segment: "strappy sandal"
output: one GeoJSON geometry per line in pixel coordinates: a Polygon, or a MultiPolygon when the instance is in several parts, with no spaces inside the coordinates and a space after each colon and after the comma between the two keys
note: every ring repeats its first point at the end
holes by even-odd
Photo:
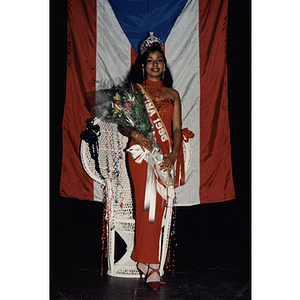
{"type": "Polygon", "coordinates": [[[140,280],[142,280],[142,276],[143,274],[146,275],[148,271],[148,265],[140,262],[137,263],[137,268],[139,272],[140,276],[140,280]],[[146,270],[142,270],[141,266],[145,266],[146,270]]]}
{"type": "Polygon", "coordinates": [[[160,276],[159,269],[155,269],[151,267],[150,266],[149,264],[148,268],[152,270],[147,274],[146,279],[146,283],[150,289],[151,288],[153,290],[158,290],[161,284],[167,284],[164,281],[160,280],[160,276]],[[153,281],[147,282],[148,278],[153,274],[156,273],[157,273],[159,278],[159,281],[153,281]]]}

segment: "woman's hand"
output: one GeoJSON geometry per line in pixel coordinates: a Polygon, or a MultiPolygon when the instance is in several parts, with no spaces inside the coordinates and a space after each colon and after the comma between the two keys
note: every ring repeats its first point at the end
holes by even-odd
{"type": "Polygon", "coordinates": [[[152,144],[150,140],[143,135],[134,131],[133,131],[131,135],[131,136],[137,144],[141,146],[142,150],[145,151],[145,148],[150,151],[151,151],[152,147],[152,144]]]}
{"type": "Polygon", "coordinates": [[[164,154],[164,162],[159,166],[165,171],[172,170],[173,167],[176,160],[177,156],[173,151],[172,153],[168,153],[164,154]]]}

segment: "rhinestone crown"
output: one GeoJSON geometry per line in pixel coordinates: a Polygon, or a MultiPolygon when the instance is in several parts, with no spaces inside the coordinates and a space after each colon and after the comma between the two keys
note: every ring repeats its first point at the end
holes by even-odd
{"type": "Polygon", "coordinates": [[[146,52],[147,48],[151,47],[154,43],[159,43],[160,46],[162,51],[163,51],[163,44],[161,40],[153,35],[155,33],[151,32],[148,34],[150,34],[149,37],[142,42],[140,47],[140,51],[141,55],[142,55],[146,52]]]}

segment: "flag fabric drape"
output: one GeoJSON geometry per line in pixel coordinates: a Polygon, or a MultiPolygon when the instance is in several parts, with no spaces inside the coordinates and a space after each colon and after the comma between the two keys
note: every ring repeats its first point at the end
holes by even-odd
{"type": "Polygon", "coordinates": [[[182,105],[182,128],[186,127],[194,133],[194,138],[189,140],[192,151],[192,162],[185,175],[186,184],[176,189],[177,205],[184,206],[225,201],[235,198],[232,173],[227,88],[227,32],[228,0],[168,0],[164,2],[157,0],[141,0],[132,2],[127,0],[69,0],[68,31],[68,56],[66,97],[63,124],[63,161],[60,191],[62,196],[87,200],[99,200],[97,196],[99,187],[85,172],[81,165],[79,153],[80,141],[80,134],[85,128],[85,120],[93,116],[86,107],[87,102],[96,100],[90,97],[96,90],[109,87],[113,84],[118,84],[123,81],[136,57],[138,42],[146,37],[148,32],[153,31],[155,36],[160,37],[164,43],[165,52],[174,82],[173,87],[180,93],[182,105]]]}

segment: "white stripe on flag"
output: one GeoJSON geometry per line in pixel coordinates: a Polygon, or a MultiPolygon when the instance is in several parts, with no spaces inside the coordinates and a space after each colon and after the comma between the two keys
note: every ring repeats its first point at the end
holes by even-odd
{"type": "MultiPolygon", "coordinates": [[[[109,0],[97,0],[97,46],[96,69],[96,90],[113,87],[113,85],[117,85],[123,82],[131,66],[131,44],[123,31],[108,1],[109,0]]],[[[103,192],[100,184],[94,181],[94,200],[101,201],[103,200],[103,192]]],[[[117,134],[119,134],[116,130],[117,134]]]]}
{"type": "Polygon", "coordinates": [[[97,54],[96,63],[97,67],[96,78],[97,82],[96,89],[107,88],[111,87],[114,83],[116,85],[121,83],[127,75],[131,65],[131,44],[123,31],[108,1],[109,0],[97,0],[97,54]]]}
{"type": "Polygon", "coordinates": [[[200,131],[200,121],[199,117],[200,107],[200,83],[199,72],[200,68],[199,63],[199,44],[198,1],[193,0],[189,0],[174,25],[166,41],[165,51],[167,60],[171,70],[174,82],[173,86],[179,93],[181,97],[182,107],[182,128],[188,127],[195,135],[189,142],[192,150],[192,162],[186,173],[186,182],[183,186],[176,188],[177,206],[183,206],[199,204],[199,195],[200,173],[199,167],[200,131]]]}

